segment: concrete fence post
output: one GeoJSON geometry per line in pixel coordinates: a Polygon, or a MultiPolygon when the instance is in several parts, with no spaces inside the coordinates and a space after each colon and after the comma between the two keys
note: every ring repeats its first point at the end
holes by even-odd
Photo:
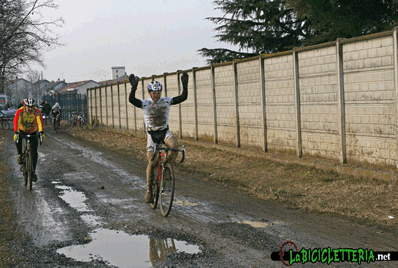
{"type": "MultiPolygon", "coordinates": [[[[396,145],[398,149],[398,38],[397,27],[395,27],[393,31],[393,44],[394,56],[393,60],[394,66],[394,77],[395,95],[395,119],[396,145]]],[[[396,166],[398,169],[398,159],[396,159],[396,166]]]]}
{"type": "Polygon", "coordinates": [[[125,96],[125,106],[126,112],[125,110],[126,114],[126,127],[127,131],[129,129],[128,118],[128,103],[127,98],[128,100],[127,89],[127,84],[128,83],[124,82],[125,96]]]}
{"type": "Polygon", "coordinates": [[[98,108],[97,95],[97,90],[96,88],[94,93],[95,97],[95,119],[94,123],[96,124],[98,119],[98,110],[97,106],[98,108]]]}
{"type": "Polygon", "coordinates": [[[296,129],[296,149],[297,155],[298,157],[302,157],[302,140],[301,119],[301,113],[300,94],[299,73],[299,66],[298,55],[297,51],[293,48],[293,55],[294,77],[295,107],[296,129]]]}
{"type": "MultiPolygon", "coordinates": [[[[179,133],[179,138],[182,139],[182,108],[181,104],[182,103],[178,104],[178,115],[179,133]]],[[[180,75],[182,71],[180,70],[178,70],[177,73],[177,87],[178,95],[182,94],[181,93],[181,90],[180,75]]]]}
{"type": "Polygon", "coordinates": [[[217,123],[217,117],[216,102],[215,83],[215,77],[214,66],[211,66],[211,73],[212,91],[212,95],[213,113],[213,119],[214,137],[214,143],[218,143],[217,123]]]}
{"type": "Polygon", "coordinates": [[[90,89],[90,110],[87,111],[90,111],[88,117],[90,121],[88,122],[93,122],[93,100],[92,102],[93,96],[93,89],[90,89]]]}
{"type": "Polygon", "coordinates": [[[165,95],[163,96],[167,97],[167,74],[169,73],[163,73],[164,87],[164,93],[165,95]]]}
{"type": "Polygon", "coordinates": [[[347,163],[346,142],[346,128],[345,105],[344,81],[343,58],[343,54],[342,45],[339,39],[336,42],[336,49],[337,73],[338,101],[339,123],[339,132],[341,141],[340,148],[341,146],[340,161],[342,164],[347,163]]]}
{"type": "Polygon", "coordinates": [[[118,102],[118,115],[119,121],[118,119],[119,123],[119,129],[121,129],[121,107],[120,103],[121,105],[120,98],[120,82],[117,82],[117,86],[118,102]]]}
{"type": "MultiPolygon", "coordinates": [[[[99,104],[100,108],[99,106],[100,110],[100,124],[102,127],[103,123],[102,108],[102,96],[101,87],[99,90],[99,104]]],[[[107,108],[107,105],[106,106],[107,108]]]]}
{"type": "Polygon", "coordinates": [[[198,138],[198,113],[197,96],[197,90],[196,75],[196,71],[197,67],[195,67],[192,69],[193,77],[193,85],[194,109],[194,122],[195,128],[194,138],[197,142],[198,138]]]}
{"type": "Polygon", "coordinates": [[[265,73],[264,60],[260,54],[259,58],[260,72],[260,76],[261,96],[261,100],[262,122],[263,140],[263,144],[262,144],[264,152],[267,152],[268,150],[267,128],[266,108],[266,104],[265,79],[265,73]]]}
{"type": "Polygon", "coordinates": [[[239,148],[241,146],[240,135],[240,128],[239,109],[239,99],[238,82],[237,65],[235,59],[233,62],[233,66],[234,84],[234,97],[235,115],[236,135],[236,146],[239,148]]]}
{"type": "MultiPolygon", "coordinates": [[[[109,122],[108,116],[109,118],[108,105],[108,91],[107,86],[106,84],[104,88],[105,94],[105,100],[106,104],[105,109],[106,119],[105,117],[106,126],[110,125],[109,124],[108,120],[109,122]]],[[[100,90],[101,92],[101,87],[100,90]]]]}
{"type": "Polygon", "coordinates": [[[115,126],[114,117],[114,94],[113,87],[114,86],[110,85],[111,97],[111,107],[112,123],[112,128],[116,127],[115,126]]]}

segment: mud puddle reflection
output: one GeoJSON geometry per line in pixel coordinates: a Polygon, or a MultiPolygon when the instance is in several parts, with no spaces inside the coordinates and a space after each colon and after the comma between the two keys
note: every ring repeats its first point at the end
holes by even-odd
{"type": "Polygon", "coordinates": [[[95,259],[103,261],[110,265],[121,267],[151,267],[166,260],[168,254],[175,253],[196,254],[200,252],[199,246],[188,244],[183,241],[179,241],[172,239],[157,239],[149,237],[145,235],[130,235],[124,232],[100,228],[93,231],[90,235],[92,241],[85,245],[71,246],[57,250],[57,253],[63,254],[67,257],[72,258],[78,261],[89,262],[95,259]]]}

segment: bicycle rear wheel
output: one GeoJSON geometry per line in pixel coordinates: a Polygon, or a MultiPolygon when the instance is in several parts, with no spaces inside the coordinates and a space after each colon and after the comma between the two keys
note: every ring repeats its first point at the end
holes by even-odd
{"type": "Polygon", "coordinates": [[[158,176],[158,172],[159,168],[158,165],[157,165],[154,170],[153,180],[152,181],[152,198],[151,207],[152,209],[156,209],[158,203],[159,197],[159,187],[158,176]]]}
{"type": "Polygon", "coordinates": [[[23,139],[22,140],[23,144],[23,148],[25,148],[22,155],[22,164],[23,162],[21,169],[23,173],[24,185],[25,186],[27,186],[27,153],[26,144],[23,143],[27,142],[23,139]]]}
{"type": "Polygon", "coordinates": [[[33,169],[33,165],[32,152],[30,147],[28,143],[27,157],[26,162],[27,180],[27,186],[29,190],[32,190],[32,183],[33,169]]]}
{"type": "Polygon", "coordinates": [[[56,133],[60,132],[59,131],[60,125],[60,118],[58,114],[56,118],[55,127],[56,133]]]}
{"type": "Polygon", "coordinates": [[[6,130],[9,130],[10,129],[10,125],[8,121],[6,120],[2,120],[1,123],[1,127],[6,130]]]}
{"type": "Polygon", "coordinates": [[[161,214],[162,216],[167,217],[169,214],[171,210],[173,202],[175,186],[175,179],[173,167],[171,163],[166,163],[166,164],[163,168],[161,183],[160,192],[160,208],[161,214]]]}

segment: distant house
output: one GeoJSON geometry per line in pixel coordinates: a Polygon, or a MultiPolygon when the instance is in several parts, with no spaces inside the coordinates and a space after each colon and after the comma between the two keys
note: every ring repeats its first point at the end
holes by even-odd
{"type": "Polygon", "coordinates": [[[45,80],[38,80],[37,82],[33,83],[33,86],[38,89],[40,90],[41,89],[47,86],[51,83],[50,81],[43,79],[45,80]]]}
{"type": "Polygon", "coordinates": [[[23,78],[18,78],[8,82],[5,87],[5,94],[9,96],[9,100],[11,104],[15,105],[19,103],[25,98],[29,96],[38,97],[34,94],[34,87],[32,83],[23,78]]]}
{"type": "Polygon", "coordinates": [[[127,82],[129,78],[127,74],[126,74],[122,75],[122,76],[115,79],[101,81],[98,83],[102,86],[104,86],[114,84],[120,82],[125,82],[127,79],[127,82]]]}
{"type": "Polygon", "coordinates": [[[84,96],[87,92],[87,89],[90,88],[99,86],[100,84],[92,80],[86,80],[88,81],[84,81],[69,83],[56,90],[55,89],[55,93],[59,93],[60,94],[70,92],[74,92],[77,94],[84,94],[84,96]]]}
{"type": "Polygon", "coordinates": [[[46,86],[40,89],[41,96],[49,95],[53,95],[56,91],[58,89],[68,84],[66,83],[64,79],[63,81],[57,80],[56,82],[52,81],[46,86]]]}

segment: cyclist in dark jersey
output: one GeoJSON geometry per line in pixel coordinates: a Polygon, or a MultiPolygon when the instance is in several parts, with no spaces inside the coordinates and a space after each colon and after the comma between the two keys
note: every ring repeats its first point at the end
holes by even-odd
{"type": "MultiPolygon", "coordinates": [[[[145,195],[145,202],[149,203],[152,199],[151,182],[153,178],[153,171],[157,163],[157,158],[151,161],[154,151],[155,142],[164,141],[167,146],[171,148],[178,148],[178,143],[177,138],[172,134],[168,128],[170,106],[178,104],[186,100],[188,96],[188,86],[189,76],[185,71],[182,75],[181,80],[183,86],[183,90],[182,94],[176,97],[161,97],[162,87],[161,83],[157,81],[153,81],[148,84],[147,89],[150,96],[148,99],[142,100],[136,98],[135,95],[137,88],[139,78],[132,74],[129,76],[129,80],[132,87],[129,97],[129,102],[135,106],[142,109],[147,132],[148,132],[147,145],[147,153],[148,165],[146,170],[147,186],[147,191],[145,195]],[[157,140],[154,142],[153,138],[157,140]]],[[[177,154],[177,152],[170,151],[168,161],[175,161],[177,154]]]]}

